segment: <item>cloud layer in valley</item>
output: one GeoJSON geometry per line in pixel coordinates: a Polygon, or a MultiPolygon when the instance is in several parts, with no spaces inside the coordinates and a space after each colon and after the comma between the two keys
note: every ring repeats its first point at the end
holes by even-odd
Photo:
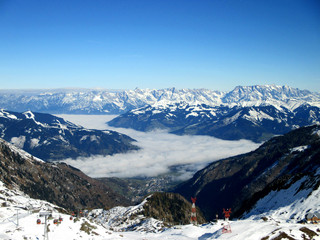
{"type": "Polygon", "coordinates": [[[259,145],[247,140],[233,141],[227,141],[205,136],[179,136],[160,131],[144,133],[129,129],[116,128],[108,127],[105,123],[112,118],[111,116],[73,115],[58,115],[65,119],[88,128],[103,129],[108,129],[117,131],[128,135],[137,140],[136,144],[142,149],[124,154],[116,154],[112,156],[94,156],[86,158],[70,159],[63,160],[67,163],[80,169],[91,177],[150,177],[168,173],[174,168],[181,180],[191,177],[194,173],[213,161],[247,152],[256,149],[259,145]]]}

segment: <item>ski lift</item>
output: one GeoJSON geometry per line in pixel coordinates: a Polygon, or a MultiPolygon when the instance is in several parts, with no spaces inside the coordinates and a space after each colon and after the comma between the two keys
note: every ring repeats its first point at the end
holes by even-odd
{"type": "Polygon", "coordinates": [[[36,223],[38,224],[41,224],[41,220],[39,219],[38,218],[36,223]]]}

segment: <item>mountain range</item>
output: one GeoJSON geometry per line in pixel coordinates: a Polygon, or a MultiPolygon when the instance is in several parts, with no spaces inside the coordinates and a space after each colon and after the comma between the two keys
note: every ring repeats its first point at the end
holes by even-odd
{"type": "Polygon", "coordinates": [[[20,113],[2,110],[0,112],[0,137],[7,141],[24,150],[36,157],[48,161],[59,160],[69,158],[75,158],[81,156],[86,157],[92,155],[111,155],[116,153],[120,153],[139,149],[133,143],[135,140],[126,135],[114,131],[104,130],[105,131],[91,129],[87,129],[58,117],[49,114],[41,113],[34,113],[30,111],[20,113]]]}
{"type": "MultiPolygon", "coordinates": [[[[320,94],[287,86],[265,85],[256,85],[254,86],[237,86],[232,91],[226,92],[203,89],[180,89],[172,88],[156,90],[146,89],[123,90],[81,89],[28,90],[0,90],[0,107],[9,111],[53,113],[94,114],[122,114],[107,124],[111,126],[131,128],[142,131],[148,131],[158,129],[164,129],[174,134],[207,135],[227,140],[249,139],[258,143],[269,139],[273,136],[286,133],[296,128],[320,122],[320,94]]],[[[112,154],[118,152],[113,149],[109,149],[105,152],[95,151],[96,147],[92,147],[92,142],[88,145],[88,140],[81,147],[91,146],[89,150],[97,154],[112,154]]],[[[74,154],[70,148],[67,156],[73,157],[87,155],[79,152],[74,154]]],[[[62,158],[58,155],[42,156],[42,158],[62,158]]],[[[31,147],[26,151],[36,151],[31,147]]],[[[33,152],[36,156],[41,154],[33,152]]],[[[14,139],[20,142],[22,139],[14,139]]],[[[75,148],[79,150],[81,146],[75,148]]]]}
{"type": "MultiPolygon", "coordinates": [[[[142,233],[145,238],[162,239],[194,239],[226,239],[271,239],[309,239],[319,236],[317,227],[311,224],[296,224],[304,221],[307,213],[320,211],[320,125],[298,128],[282,136],[274,137],[252,152],[214,162],[174,189],[172,193],[158,193],[150,196],[136,206],[118,207],[130,204],[127,199],[114,191],[107,181],[102,182],[87,176],[79,170],[64,163],[45,162],[3,140],[0,140],[0,219],[0,238],[15,239],[42,237],[43,227],[36,224],[37,215],[41,210],[50,208],[55,216],[63,216],[66,220],[70,215],[65,214],[84,208],[92,209],[87,217],[76,218],[72,221],[65,221],[58,227],[50,222],[50,236],[54,236],[58,239],[70,238],[97,239],[141,239],[142,233]],[[207,220],[215,220],[217,213],[219,217],[218,222],[199,226],[178,226],[170,228],[170,224],[188,223],[192,204],[185,200],[196,196],[196,204],[202,211],[207,220]],[[222,208],[231,208],[231,219],[240,218],[240,221],[229,221],[233,232],[223,235],[224,224],[230,224],[222,220],[222,208]],[[19,215],[21,227],[13,225],[19,215]],[[56,206],[36,199],[42,199],[57,205],[56,206]],[[29,198],[18,192],[19,190],[30,196],[29,198]],[[147,235],[148,231],[156,234],[160,235],[147,235]],[[115,231],[125,231],[120,234],[115,231]],[[134,236],[131,231],[137,231],[134,236]]],[[[21,114],[39,124],[44,124],[42,118],[31,112],[26,112],[21,114]]],[[[1,111],[6,118],[21,119],[21,115],[6,111],[1,111]]],[[[201,213],[197,210],[200,223],[204,221],[201,213]]],[[[50,125],[58,124],[53,117],[50,125]]],[[[51,118],[51,115],[44,114],[43,118],[51,118]]]]}
{"type": "Polygon", "coordinates": [[[108,122],[108,126],[131,128],[141,131],[150,131],[159,129],[163,129],[175,134],[184,135],[206,135],[215,137],[226,140],[233,140],[246,139],[258,142],[265,141],[273,136],[286,133],[299,127],[320,123],[320,108],[307,104],[303,104],[291,110],[280,106],[276,107],[272,105],[243,107],[239,106],[230,107],[226,106],[211,106],[203,104],[199,105],[191,105],[184,103],[178,103],[173,105],[164,105],[148,106],[129,111],[115,118],[108,122]]]}
{"type": "Polygon", "coordinates": [[[185,102],[191,105],[204,104],[211,106],[257,106],[266,105],[281,106],[290,109],[294,109],[304,103],[320,107],[320,94],[306,90],[301,90],[287,86],[265,85],[257,86],[239,86],[231,91],[227,92],[204,89],[182,89],[170,88],[157,90],[153,89],[115,90],[91,89],[60,89],[28,90],[0,90],[0,108],[12,111],[23,112],[30,110],[35,112],[54,113],[93,114],[121,114],[133,109],[150,105],[164,105],[185,102]]]}

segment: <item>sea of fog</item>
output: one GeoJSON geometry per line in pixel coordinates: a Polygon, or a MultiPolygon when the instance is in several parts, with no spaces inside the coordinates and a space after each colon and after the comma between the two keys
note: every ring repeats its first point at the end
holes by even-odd
{"type": "Polygon", "coordinates": [[[177,173],[177,177],[181,180],[185,180],[191,177],[197,171],[201,169],[213,161],[251,151],[257,148],[260,145],[247,140],[231,141],[221,140],[213,137],[205,136],[180,136],[167,133],[163,131],[141,132],[130,129],[109,127],[106,123],[116,116],[112,115],[76,115],[62,114],[57,116],[74,123],[90,129],[109,130],[113,130],[127,135],[138,141],[134,143],[142,149],[122,154],[116,154],[112,156],[102,156],[98,155],[85,158],[81,157],[76,159],[65,159],[64,162],[78,168],[91,177],[151,177],[169,173],[174,168],[177,173]]]}

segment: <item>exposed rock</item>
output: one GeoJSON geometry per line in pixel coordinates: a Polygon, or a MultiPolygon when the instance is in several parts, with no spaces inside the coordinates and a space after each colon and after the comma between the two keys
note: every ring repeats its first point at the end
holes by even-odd
{"type": "Polygon", "coordinates": [[[48,201],[52,203],[70,210],[74,210],[86,208],[109,208],[120,205],[126,205],[130,202],[123,197],[117,194],[109,187],[102,183],[87,176],[79,170],[63,163],[47,163],[35,158],[21,150],[16,149],[15,147],[1,139],[0,142],[0,180],[9,187],[17,187],[31,197],[48,201]]]}

